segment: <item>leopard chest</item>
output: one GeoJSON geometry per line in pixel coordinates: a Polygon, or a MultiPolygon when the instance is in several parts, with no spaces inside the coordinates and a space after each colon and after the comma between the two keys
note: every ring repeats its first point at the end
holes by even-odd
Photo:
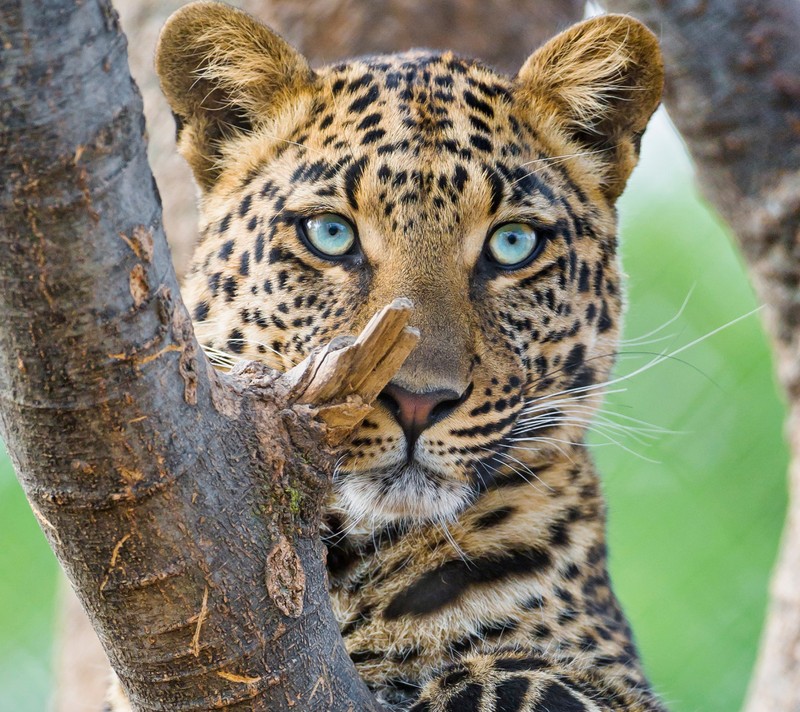
{"type": "Polygon", "coordinates": [[[415,685],[428,674],[464,654],[518,645],[560,651],[589,665],[599,660],[626,670],[636,665],[629,631],[609,585],[602,534],[603,506],[591,471],[565,476],[570,468],[554,467],[550,473],[542,471],[543,487],[537,490],[526,483],[510,483],[487,491],[455,521],[405,529],[397,524],[363,532],[351,530],[335,515],[327,539],[331,601],[349,653],[363,678],[373,687],[415,685]]]}

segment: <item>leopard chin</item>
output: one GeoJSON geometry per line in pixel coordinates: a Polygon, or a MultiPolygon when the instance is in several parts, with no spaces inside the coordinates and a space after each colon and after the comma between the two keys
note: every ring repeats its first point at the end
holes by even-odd
{"type": "Polygon", "coordinates": [[[360,470],[339,469],[335,478],[334,491],[338,506],[345,510],[352,520],[378,525],[400,522],[423,524],[452,520],[474,500],[476,494],[475,487],[468,482],[454,479],[452,475],[432,468],[416,461],[405,461],[391,466],[360,470]]]}

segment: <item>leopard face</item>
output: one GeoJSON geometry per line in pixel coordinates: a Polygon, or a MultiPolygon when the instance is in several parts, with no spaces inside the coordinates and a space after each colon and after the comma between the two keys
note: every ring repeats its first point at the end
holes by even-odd
{"type": "Polygon", "coordinates": [[[376,311],[397,297],[410,297],[421,340],[353,437],[339,463],[335,483],[338,502],[353,518],[433,520],[452,517],[498,477],[535,475],[535,467],[563,443],[580,440],[613,363],[622,306],[614,203],[635,163],[639,137],[660,95],[660,68],[648,65],[649,38],[632,33],[620,18],[589,20],[534,53],[514,79],[453,55],[422,52],[368,58],[311,72],[302,57],[267,29],[228,7],[206,5],[201,24],[184,11],[183,48],[161,45],[158,60],[163,85],[179,121],[180,144],[201,187],[202,237],[185,287],[199,336],[208,350],[263,360],[281,370],[292,366],[338,334],[357,334],[376,311]],[[222,13],[214,24],[207,13],[222,13]]]}

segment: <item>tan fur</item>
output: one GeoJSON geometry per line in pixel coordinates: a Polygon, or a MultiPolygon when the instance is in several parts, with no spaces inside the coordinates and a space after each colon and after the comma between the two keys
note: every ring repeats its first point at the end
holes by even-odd
{"type": "Polygon", "coordinates": [[[198,3],[176,13],[163,32],[157,60],[165,93],[183,122],[180,145],[201,186],[201,240],[184,290],[202,343],[218,359],[257,358],[282,371],[339,333],[357,333],[376,310],[398,296],[413,298],[421,341],[392,383],[420,395],[445,390],[461,396],[412,443],[385,399],[372,411],[343,453],[324,527],[332,601],[349,652],[368,685],[390,708],[437,712],[555,712],[559,709],[657,711],[664,709],[650,690],[607,576],[602,495],[583,438],[613,364],[623,305],[614,204],[637,158],[639,137],[659,100],[664,73],[653,34],[631,18],[610,16],[588,20],[559,35],[531,56],[513,80],[473,61],[423,51],[369,58],[314,71],[285,42],[241,13],[212,3],[198,3]],[[357,230],[357,246],[342,260],[312,250],[303,234],[303,218],[324,213],[339,214],[357,230]],[[509,223],[529,223],[542,241],[539,253],[510,270],[493,263],[486,244],[496,227],[509,223]]]}

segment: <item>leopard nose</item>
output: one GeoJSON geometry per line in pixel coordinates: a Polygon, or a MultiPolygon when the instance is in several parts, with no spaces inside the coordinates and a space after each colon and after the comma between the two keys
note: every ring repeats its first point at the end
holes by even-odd
{"type": "Polygon", "coordinates": [[[414,444],[423,431],[448,416],[462,403],[468,398],[471,386],[461,393],[448,389],[444,389],[424,392],[414,392],[390,382],[379,395],[378,399],[389,411],[404,431],[409,453],[413,451],[414,444]]]}

